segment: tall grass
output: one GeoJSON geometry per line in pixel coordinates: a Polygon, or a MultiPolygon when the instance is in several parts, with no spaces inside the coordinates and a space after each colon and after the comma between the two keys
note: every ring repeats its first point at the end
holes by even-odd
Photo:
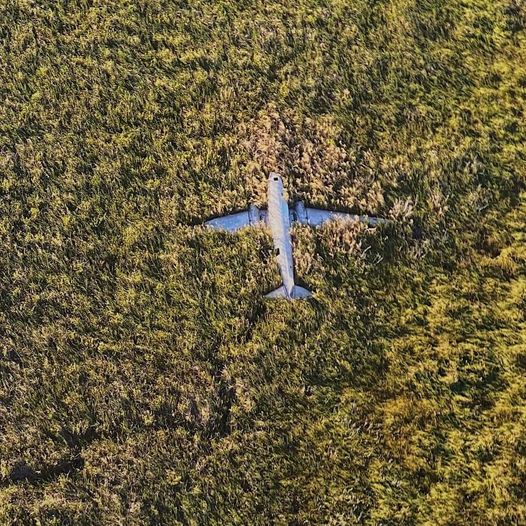
{"type": "Polygon", "coordinates": [[[508,525],[526,522],[524,449],[525,287],[524,227],[526,42],[523,0],[432,1],[190,1],[4,0],[0,8],[0,524],[231,524],[508,525]],[[290,197],[317,205],[391,217],[392,224],[372,231],[359,226],[294,229],[298,279],[316,292],[311,302],[264,302],[261,296],[279,281],[269,235],[260,229],[233,236],[204,230],[199,224],[207,218],[263,201],[268,170],[281,171],[290,197]]]}

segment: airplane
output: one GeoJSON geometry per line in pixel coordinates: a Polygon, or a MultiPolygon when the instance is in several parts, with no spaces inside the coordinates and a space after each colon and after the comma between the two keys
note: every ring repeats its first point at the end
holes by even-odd
{"type": "Polygon", "coordinates": [[[209,220],[203,224],[208,227],[229,232],[234,232],[249,226],[267,226],[270,230],[273,240],[274,250],[283,283],[277,288],[264,296],[268,298],[283,298],[289,300],[309,298],[312,293],[307,289],[295,284],[292,240],[290,230],[291,223],[297,222],[315,227],[332,220],[352,222],[363,222],[373,226],[387,222],[387,220],[370,216],[358,215],[306,207],[302,201],[297,202],[290,208],[284,196],[283,181],[277,173],[271,172],[268,179],[267,210],[263,210],[252,204],[247,210],[209,220]]]}

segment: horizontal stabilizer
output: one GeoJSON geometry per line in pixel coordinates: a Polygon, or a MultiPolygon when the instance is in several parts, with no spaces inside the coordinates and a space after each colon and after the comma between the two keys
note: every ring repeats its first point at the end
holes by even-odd
{"type": "Polygon", "coordinates": [[[293,288],[292,294],[292,298],[295,299],[302,299],[310,297],[312,294],[308,289],[295,285],[293,288]]]}
{"type": "Polygon", "coordinates": [[[265,295],[266,298],[272,298],[295,299],[300,299],[307,298],[311,296],[311,292],[304,288],[296,285],[294,286],[290,295],[284,285],[283,285],[265,295]]]}
{"type": "Polygon", "coordinates": [[[266,298],[289,298],[288,294],[284,285],[283,285],[265,295],[266,298]]]}

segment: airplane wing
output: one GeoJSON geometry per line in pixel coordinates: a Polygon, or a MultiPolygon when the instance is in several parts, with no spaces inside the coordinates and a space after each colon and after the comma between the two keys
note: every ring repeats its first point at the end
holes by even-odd
{"type": "Polygon", "coordinates": [[[291,214],[291,221],[296,221],[303,224],[307,224],[311,226],[319,226],[328,221],[335,220],[353,222],[362,222],[373,226],[387,223],[387,219],[378,218],[373,216],[357,215],[340,212],[336,212],[328,210],[305,207],[303,202],[297,202],[291,214]]]}
{"type": "Polygon", "coordinates": [[[209,220],[204,223],[207,226],[215,229],[233,232],[249,226],[258,226],[261,222],[266,222],[267,212],[264,210],[260,210],[257,206],[251,205],[248,210],[243,211],[209,220]]]}

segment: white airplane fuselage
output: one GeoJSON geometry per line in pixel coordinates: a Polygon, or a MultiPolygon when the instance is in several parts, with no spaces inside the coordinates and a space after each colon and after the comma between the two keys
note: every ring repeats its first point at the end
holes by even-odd
{"type": "Polygon", "coordinates": [[[290,224],[289,207],[284,195],[283,183],[280,177],[272,173],[268,180],[268,222],[273,240],[274,248],[274,252],[277,259],[284,288],[288,297],[292,297],[295,284],[294,281],[294,267],[292,241],[290,230],[290,224]]]}

